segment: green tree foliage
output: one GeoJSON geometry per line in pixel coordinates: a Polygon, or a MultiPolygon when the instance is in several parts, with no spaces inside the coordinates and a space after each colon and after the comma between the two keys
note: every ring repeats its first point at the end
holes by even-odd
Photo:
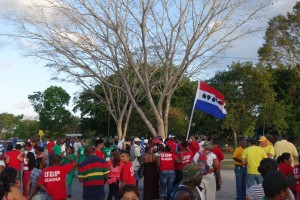
{"type": "Polygon", "coordinates": [[[23,139],[27,139],[33,137],[38,137],[39,126],[39,122],[35,120],[21,120],[16,127],[16,129],[14,131],[14,136],[18,136],[16,137],[23,139]]]}
{"type": "Polygon", "coordinates": [[[300,74],[300,41],[299,37],[300,33],[300,2],[297,2],[293,9],[292,13],[287,13],[287,16],[280,15],[275,17],[269,21],[269,26],[266,32],[265,38],[265,42],[262,47],[258,51],[260,60],[266,63],[280,67],[285,67],[292,68],[296,73],[299,78],[300,74]]]}
{"type": "Polygon", "coordinates": [[[39,115],[39,128],[42,130],[48,130],[51,136],[53,133],[57,136],[61,136],[68,131],[67,126],[70,121],[71,117],[71,113],[65,108],[69,104],[70,96],[63,88],[56,86],[52,86],[41,92],[34,92],[34,94],[27,96],[32,105],[34,109],[39,115]]]}
{"type": "Polygon", "coordinates": [[[23,115],[20,115],[16,116],[12,114],[6,113],[1,113],[0,116],[0,129],[1,137],[2,139],[6,139],[14,136],[13,133],[18,124],[23,117],[23,115]]]}
{"type": "Polygon", "coordinates": [[[273,79],[272,74],[268,69],[259,64],[256,66],[249,62],[243,63],[234,63],[229,67],[227,71],[217,73],[209,82],[213,86],[224,94],[226,101],[226,105],[227,115],[223,124],[224,129],[230,129],[234,135],[235,141],[235,145],[237,145],[237,134],[242,135],[249,134],[249,132],[257,122],[259,118],[263,119],[265,124],[275,126],[280,129],[286,128],[286,124],[285,121],[281,122],[280,120],[285,120],[286,113],[281,104],[276,104],[276,94],[271,86],[275,83],[273,79]],[[280,123],[276,122],[280,121],[280,123]]]}

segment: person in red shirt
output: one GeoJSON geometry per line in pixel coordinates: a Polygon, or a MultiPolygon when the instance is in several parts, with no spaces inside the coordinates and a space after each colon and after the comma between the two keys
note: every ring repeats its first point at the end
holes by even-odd
{"type": "MultiPolygon", "coordinates": [[[[11,167],[17,170],[17,178],[21,183],[21,173],[22,165],[24,157],[24,155],[21,151],[22,146],[20,144],[16,144],[15,146],[15,150],[13,150],[6,152],[6,161],[7,167],[11,167]]],[[[10,145],[9,144],[8,149],[12,149],[12,145],[10,145]]]]}
{"type": "Polygon", "coordinates": [[[183,167],[192,162],[193,156],[192,158],[192,153],[188,151],[187,150],[188,143],[186,141],[182,141],[178,146],[179,150],[181,150],[177,153],[177,157],[180,161],[181,159],[181,163],[176,163],[175,165],[176,173],[176,177],[174,183],[174,185],[178,184],[181,180],[182,182],[183,176],[182,171],[183,167]]]}
{"type": "MultiPolygon", "coordinates": [[[[294,167],[293,169],[292,164],[293,160],[292,162],[291,154],[286,152],[277,158],[278,167],[278,171],[282,173],[287,177],[293,177],[294,175],[294,167]]],[[[296,192],[296,188],[295,186],[290,188],[293,192],[296,192]]]]}
{"type": "Polygon", "coordinates": [[[176,143],[174,139],[175,136],[171,134],[170,133],[168,141],[164,144],[167,146],[170,146],[172,154],[173,153],[177,152],[176,151],[176,143]]]}
{"type": "Polygon", "coordinates": [[[189,151],[192,153],[192,157],[194,157],[195,154],[200,150],[200,146],[199,145],[196,141],[195,136],[190,136],[189,139],[189,143],[187,149],[189,151]]]}
{"type": "Polygon", "coordinates": [[[40,178],[38,183],[41,189],[45,190],[50,197],[54,200],[65,200],[67,199],[66,180],[66,176],[73,168],[77,166],[77,162],[64,156],[57,155],[53,155],[53,166],[48,167],[43,170],[40,178]],[[60,166],[61,158],[63,158],[67,160],[72,163],[60,166]]]}
{"type": "Polygon", "coordinates": [[[115,150],[113,150],[112,153],[112,158],[107,164],[109,168],[110,173],[109,174],[109,178],[107,182],[109,185],[109,192],[107,200],[112,200],[113,198],[117,199],[117,197],[119,189],[120,175],[124,164],[125,163],[121,162],[120,155],[119,151],[115,150]]]}
{"type": "Polygon", "coordinates": [[[101,139],[97,140],[96,142],[94,154],[98,157],[104,159],[105,159],[105,155],[103,151],[102,150],[102,149],[104,145],[104,141],[101,139]]]}
{"type": "Polygon", "coordinates": [[[172,153],[171,154],[171,150],[170,146],[167,145],[165,148],[165,152],[161,153],[160,155],[160,159],[158,159],[158,166],[160,173],[160,198],[163,199],[167,199],[167,196],[169,193],[170,195],[173,188],[173,186],[175,178],[175,162],[177,163],[181,163],[181,162],[176,156],[176,154],[172,153]]]}
{"type": "Polygon", "coordinates": [[[55,144],[52,139],[49,139],[49,143],[46,145],[47,151],[48,149],[48,154],[49,166],[53,165],[52,164],[52,159],[54,152],[52,149],[55,145],[55,144]]]}
{"type": "Polygon", "coordinates": [[[120,178],[121,183],[120,185],[121,187],[127,184],[130,184],[135,185],[135,184],[134,169],[130,160],[130,152],[125,150],[123,150],[121,154],[121,160],[124,164],[124,165],[121,171],[120,178]]]}
{"type": "Polygon", "coordinates": [[[221,161],[224,160],[224,155],[222,151],[219,147],[217,143],[215,142],[213,142],[213,146],[214,144],[213,148],[210,149],[210,151],[214,153],[216,156],[219,162],[219,167],[221,170],[220,165],[221,161]]]}

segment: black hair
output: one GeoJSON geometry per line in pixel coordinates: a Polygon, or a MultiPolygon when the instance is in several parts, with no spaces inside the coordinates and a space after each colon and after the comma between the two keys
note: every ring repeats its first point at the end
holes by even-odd
{"type": "Polygon", "coordinates": [[[33,148],[36,150],[40,152],[43,152],[44,150],[41,146],[37,146],[37,145],[33,148]]]}
{"type": "Polygon", "coordinates": [[[74,152],[74,147],[70,146],[66,147],[69,148],[70,148],[72,152],[73,154],[74,152]]]}
{"type": "Polygon", "coordinates": [[[13,150],[13,145],[8,145],[7,147],[7,151],[9,151],[13,150]]]}
{"type": "Polygon", "coordinates": [[[188,142],[184,140],[181,142],[181,145],[185,148],[187,148],[188,144],[188,142]]]}
{"type": "Polygon", "coordinates": [[[165,152],[171,152],[171,147],[168,145],[166,145],[165,148],[165,152]]]}
{"type": "Polygon", "coordinates": [[[270,158],[266,158],[262,160],[261,160],[260,164],[258,168],[258,172],[262,174],[261,175],[264,177],[267,174],[272,171],[277,171],[278,167],[278,166],[275,160],[270,158]]]}
{"type": "Polygon", "coordinates": [[[95,145],[96,147],[100,144],[103,144],[104,142],[104,140],[102,139],[100,139],[96,141],[95,145]]]}
{"type": "Polygon", "coordinates": [[[151,148],[147,146],[146,148],[145,146],[145,153],[149,153],[147,152],[151,151],[151,148]]]}
{"type": "Polygon", "coordinates": [[[137,189],[134,185],[128,184],[126,185],[125,185],[119,190],[117,199],[120,200],[122,199],[125,194],[125,193],[130,192],[134,192],[137,196],[138,197],[139,197],[139,193],[137,189]]]}
{"type": "Polygon", "coordinates": [[[279,164],[284,163],[284,161],[289,159],[291,156],[291,154],[286,152],[284,153],[280,156],[277,158],[277,163],[279,164]]]}
{"type": "Polygon", "coordinates": [[[264,177],[262,185],[263,187],[266,199],[272,199],[277,196],[280,195],[281,192],[286,190],[288,188],[287,179],[281,172],[275,171],[273,171],[269,173],[264,177]]]}
{"type": "Polygon", "coordinates": [[[110,142],[108,141],[105,142],[105,147],[110,147],[110,142]]]}
{"type": "Polygon", "coordinates": [[[43,161],[43,159],[41,158],[37,158],[35,161],[35,168],[40,169],[40,165],[43,161]]]}
{"type": "Polygon", "coordinates": [[[15,147],[16,148],[14,149],[21,150],[22,146],[20,144],[16,144],[15,147]]]}
{"type": "Polygon", "coordinates": [[[4,199],[2,198],[10,192],[11,185],[12,186],[16,181],[17,173],[16,169],[15,169],[11,167],[7,167],[1,172],[0,183],[1,184],[0,191],[0,199],[4,199]]]}
{"type": "Polygon", "coordinates": [[[130,151],[124,150],[122,150],[121,153],[122,155],[123,153],[128,155],[130,158],[130,151]]]}
{"type": "Polygon", "coordinates": [[[256,140],[254,138],[250,138],[249,141],[250,145],[256,145],[256,140]]]}
{"type": "Polygon", "coordinates": [[[28,167],[30,171],[35,167],[35,157],[34,153],[30,152],[28,152],[26,156],[26,157],[28,160],[28,167]]]}

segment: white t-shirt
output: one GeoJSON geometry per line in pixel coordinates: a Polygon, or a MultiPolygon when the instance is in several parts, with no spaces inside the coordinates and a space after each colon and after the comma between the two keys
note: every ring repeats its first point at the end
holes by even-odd
{"type": "Polygon", "coordinates": [[[205,142],[206,141],[202,141],[198,143],[200,148],[200,152],[204,151],[203,150],[202,146],[205,142]]]}
{"type": "MultiPolygon", "coordinates": [[[[206,155],[207,159],[207,165],[211,167],[213,163],[213,160],[217,158],[215,154],[212,152],[210,152],[206,155]]],[[[198,163],[198,159],[200,155],[199,152],[197,152],[194,157],[193,159],[196,164],[198,163]]]]}

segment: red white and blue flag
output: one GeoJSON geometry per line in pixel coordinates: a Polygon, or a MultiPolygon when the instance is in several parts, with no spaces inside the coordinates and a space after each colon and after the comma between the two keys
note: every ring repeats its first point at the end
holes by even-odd
{"type": "Polygon", "coordinates": [[[197,90],[197,92],[195,100],[195,109],[202,111],[211,115],[219,119],[221,119],[225,117],[227,113],[225,107],[225,102],[224,95],[219,91],[207,84],[201,81],[200,82],[199,87],[197,90]]]}

